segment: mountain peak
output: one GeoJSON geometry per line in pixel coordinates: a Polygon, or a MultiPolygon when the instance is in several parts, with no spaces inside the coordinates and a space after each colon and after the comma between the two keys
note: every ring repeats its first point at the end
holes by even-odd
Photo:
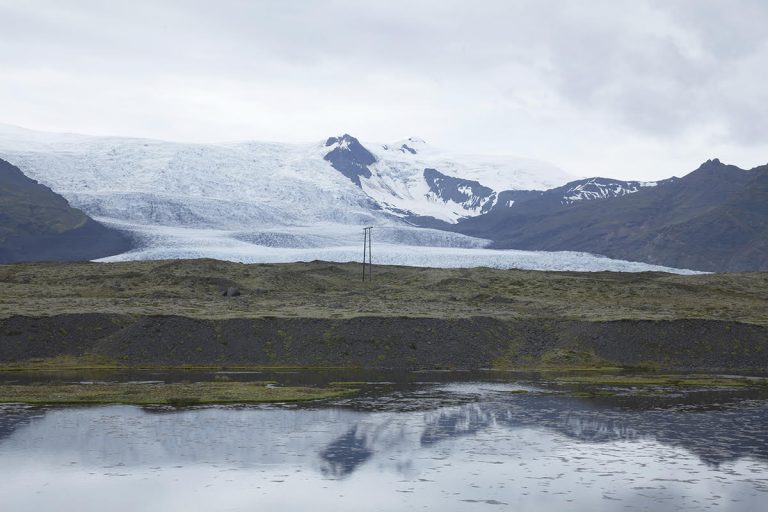
{"type": "Polygon", "coordinates": [[[716,159],[710,159],[701,164],[696,170],[687,174],[675,182],[687,187],[692,187],[702,193],[710,194],[714,197],[722,193],[723,187],[734,185],[738,183],[742,184],[749,180],[750,176],[749,172],[736,166],[724,163],[716,159]]]}
{"type": "Polygon", "coordinates": [[[337,137],[329,137],[324,146],[332,149],[324,156],[324,160],[330,162],[333,167],[351,180],[359,187],[361,186],[360,177],[369,178],[371,174],[368,166],[376,162],[375,156],[371,153],[354,137],[348,134],[337,137]]]}
{"type": "Polygon", "coordinates": [[[407,152],[414,155],[426,145],[426,142],[422,139],[418,137],[409,137],[406,141],[400,144],[399,150],[403,152],[407,152]]]}
{"type": "Polygon", "coordinates": [[[342,134],[344,135],[339,136],[335,136],[329,137],[325,143],[325,147],[330,147],[336,145],[340,148],[345,149],[349,149],[349,146],[360,145],[359,141],[354,137],[346,133],[342,134]]]}
{"type": "Polygon", "coordinates": [[[381,145],[383,149],[389,151],[397,151],[402,153],[415,155],[427,144],[424,140],[418,137],[413,136],[403,140],[390,144],[381,145]]]}
{"type": "Polygon", "coordinates": [[[703,179],[740,179],[746,177],[748,173],[745,170],[733,165],[723,163],[718,158],[708,160],[703,163],[694,171],[684,177],[690,180],[703,179]]]}
{"type": "Polygon", "coordinates": [[[709,159],[700,165],[699,169],[715,169],[725,167],[727,166],[721,162],[718,158],[712,158],[714,159],[709,159]]]}

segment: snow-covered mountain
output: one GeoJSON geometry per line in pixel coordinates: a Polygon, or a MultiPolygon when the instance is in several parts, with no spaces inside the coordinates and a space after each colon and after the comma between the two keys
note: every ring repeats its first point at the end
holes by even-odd
{"type": "MultiPolygon", "coordinates": [[[[285,258],[319,259],[331,256],[356,260],[362,225],[374,225],[381,258],[390,247],[390,263],[407,262],[403,247],[437,247],[467,250],[485,247],[489,241],[456,233],[415,227],[413,218],[428,217],[451,223],[486,212],[497,204],[501,190],[541,190],[562,185],[573,177],[550,164],[523,159],[451,155],[413,137],[393,144],[362,143],[346,134],[315,143],[301,144],[254,142],[195,144],[133,138],[53,134],[0,125],[0,156],[17,166],[29,177],[45,184],[101,223],[133,233],[141,247],[119,258],[190,257],[210,256],[243,261],[281,261],[285,258]],[[270,256],[255,254],[263,248],[280,249],[270,256]]],[[[495,266],[518,266],[519,255],[497,251],[477,260],[495,266]]],[[[607,259],[580,255],[578,264],[563,263],[562,269],[610,268],[607,259]]],[[[461,253],[460,259],[444,256],[447,266],[471,265],[473,255],[461,253]]],[[[422,250],[414,250],[415,257],[426,264],[442,265],[422,250]]],[[[547,268],[561,268],[551,262],[547,268]]]]}
{"type": "Polygon", "coordinates": [[[586,201],[618,197],[638,192],[642,187],[653,187],[658,185],[658,182],[627,181],[605,178],[590,178],[572,183],[566,184],[563,191],[563,198],[560,204],[567,205],[582,201],[586,201]]]}
{"type": "Polygon", "coordinates": [[[479,214],[500,189],[545,189],[565,183],[572,177],[552,165],[517,159],[475,159],[445,154],[412,137],[399,145],[362,144],[350,135],[329,138],[325,143],[297,144],[250,142],[215,144],[188,144],[145,139],[85,136],[70,134],[51,134],[0,125],[0,153],[30,176],[53,188],[92,215],[139,223],[157,223],[224,228],[315,224],[322,222],[349,224],[378,223],[408,216],[432,216],[448,222],[479,214]]]}
{"type": "Polygon", "coordinates": [[[626,181],[607,178],[588,178],[579,180],[550,164],[527,159],[474,157],[449,155],[432,148],[421,139],[413,137],[390,145],[363,145],[356,138],[346,135],[328,138],[325,145],[329,150],[324,159],[361,189],[384,210],[405,219],[428,217],[450,223],[487,213],[495,208],[502,209],[536,198],[536,205],[549,207],[623,196],[634,193],[645,187],[657,186],[657,182],[626,181]]]}
{"type": "Polygon", "coordinates": [[[498,193],[498,199],[495,205],[488,210],[498,214],[513,207],[518,213],[531,214],[547,212],[566,206],[582,203],[625,196],[636,193],[645,188],[661,186],[674,182],[677,178],[670,178],[656,182],[626,181],[608,178],[595,177],[572,181],[561,186],[544,191],[534,190],[508,190],[498,193]]]}
{"type": "Polygon", "coordinates": [[[511,189],[543,190],[558,186],[574,178],[551,164],[527,159],[452,155],[434,148],[415,136],[393,144],[361,144],[355,137],[345,134],[327,139],[325,146],[329,151],[323,158],[378,204],[383,210],[401,218],[428,217],[451,223],[489,211],[496,204],[498,192],[511,189]]]}

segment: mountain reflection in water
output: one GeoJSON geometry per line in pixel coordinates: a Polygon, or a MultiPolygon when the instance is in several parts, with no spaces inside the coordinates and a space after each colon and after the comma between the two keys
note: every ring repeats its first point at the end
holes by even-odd
{"type": "MultiPolygon", "coordinates": [[[[85,485],[97,475],[109,479],[117,475],[131,479],[132,490],[140,479],[168,478],[177,472],[194,470],[199,478],[213,485],[225,470],[235,483],[260,492],[247,504],[265,504],[286,492],[299,494],[286,501],[316,498],[315,508],[322,510],[330,488],[380,498],[377,511],[434,502],[447,509],[514,502],[522,509],[555,510],[570,503],[601,507],[595,500],[623,499],[632,507],[660,510],[696,508],[695,503],[744,510],[768,496],[768,402],[744,399],[695,406],[629,407],[625,404],[542,393],[515,394],[503,386],[476,384],[454,389],[449,386],[431,388],[432,396],[464,397],[457,403],[448,400],[426,410],[399,410],[390,397],[383,397],[388,406],[382,410],[367,410],[376,397],[347,400],[324,406],[300,407],[215,407],[180,410],[156,410],[125,406],[71,408],[1,407],[0,417],[0,493],[21,509],[52,505],[41,498],[38,485],[85,485]],[[249,479],[233,478],[245,472],[250,474],[249,479]],[[63,474],[72,476],[76,484],[63,479],[63,474]]],[[[165,482],[164,493],[172,492],[178,476],[165,482]]],[[[79,504],[78,510],[89,510],[89,502],[79,504]]],[[[119,486],[109,492],[129,492],[119,486]]]]}

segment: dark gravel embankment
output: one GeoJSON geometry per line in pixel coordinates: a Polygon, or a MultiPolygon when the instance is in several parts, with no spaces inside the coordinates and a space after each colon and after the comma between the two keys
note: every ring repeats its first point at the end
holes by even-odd
{"type": "Polygon", "coordinates": [[[481,316],[456,319],[397,317],[358,317],[347,319],[304,318],[196,319],[179,316],[131,316],[112,314],[66,314],[47,317],[14,316],[0,321],[0,362],[17,363],[36,358],[99,355],[124,365],[309,366],[354,366],[392,368],[485,368],[496,365],[513,368],[551,362],[564,365],[583,363],[585,357],[592,362],[632,365],[654,364],[664,368],[703,369],[768,369],[768,327],[729,321],[707,320],[630,320],[608,321],[542,320],[503,320],[481,316]]]}

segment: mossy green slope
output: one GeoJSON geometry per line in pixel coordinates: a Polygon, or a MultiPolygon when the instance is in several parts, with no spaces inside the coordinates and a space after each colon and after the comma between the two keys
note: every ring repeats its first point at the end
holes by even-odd
{"type": "Polygon", "coordinates": [[[394,317],[465,318],[480,316],[504,319],[542,318],[596,321],[697,319],[733,321],[768,326],[768,273],[703,274],[686,276],[661,273],[547,272],[482,268],[466,269],[441,269],[391,266],[374,266],[373,283],[360,283],[360,265],[321,262],[263,265],[250,265],[205,259],[169,261],[142,261],[118,263],[21,264],[0,266],[0,318],[16,315],[43,316],[62,314],[101,313],[128,315],[173,315],[203,319],[256,318],[260,317],[343,318],[378,316],[394,317]],[[240,297],[222,297],[222,291],[231,286],[240,288],[240,297]]]}
{"type": "Polygon", "coordinates": [[[685,276],[660,273],[579,273],[488,269],[446,269],[375,266],[372,283],[359,282],[360,265],[320,262],[271,265],[249,265],[204,259],[196,260],[112,263],[26,264],[0,266],[0,362],[19,364],[34,358],[97,356],[130,366],[346,366],[427,368],[651,366],[665,368],[768,369],[768,273],[714,274],[685,276]],[[226,297],[221,293],[231,287],[239,288],[240,296],[226,297]]]}

